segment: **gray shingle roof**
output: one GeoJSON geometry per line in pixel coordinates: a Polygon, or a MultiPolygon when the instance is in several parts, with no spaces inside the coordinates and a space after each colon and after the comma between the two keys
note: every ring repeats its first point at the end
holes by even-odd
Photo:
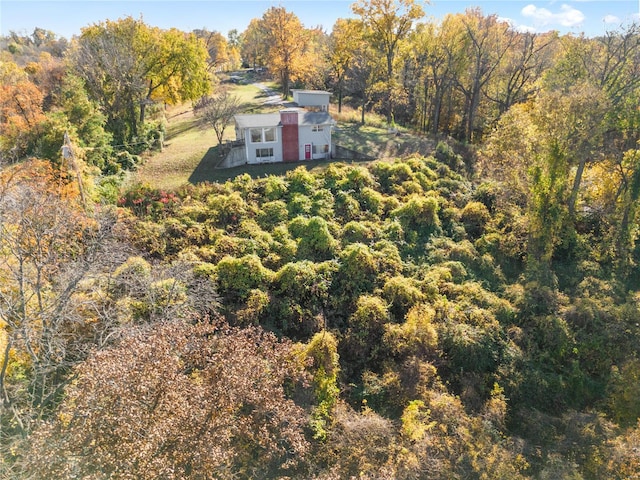
{"type": "Polygon", "coordinates": [[[305,112],[298,116],[298,125],[322,125],[333,124],[334,122],[332,118],[328,112],[305,112]]]}
{"type": "Polygon", "coordinates": [[[307,94],[314,94],[331,95],[331,93],[327,91],[319,90],[312,90],[296,89],[292,89],[292,91],[307,94]]]}
{"type": "Polygon", "coordinates": [[[277,113],[255,114],[251,114],[235,115],[235,121],[239,128],[274,127],[280,125],[280,113],[276,112],[277,113]]]}
{"type": "MultiPolygon", "coordinates": [[[[248,128],[271,127],[280,126],[280,112],[275,113],[259,114],[247,114],[237,115],[234,117],[237,125],[240,129],[248,128]]],[[[303,126],[318,125],[326,125],[335,123],[328,112],[309,112],[301,110],[297,110],[298,114],[298,124],[303,126]]]]}

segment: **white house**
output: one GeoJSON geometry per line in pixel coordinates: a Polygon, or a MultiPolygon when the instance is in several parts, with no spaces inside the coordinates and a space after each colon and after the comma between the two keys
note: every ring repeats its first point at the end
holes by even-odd
{"type": "Polygon", "coordinates": [[[331,130],[335,122],[326,110],[313,112],[297,108],[287,108],[276,113],[235,115],[236,140],[244,143],[246,163],[252,164],[272,162],[292,162],[315,159],[326,159],[331,158],[331,130]]]}

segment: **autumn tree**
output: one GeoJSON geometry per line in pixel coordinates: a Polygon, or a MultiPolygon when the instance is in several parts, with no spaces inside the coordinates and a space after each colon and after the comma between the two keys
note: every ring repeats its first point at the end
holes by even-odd
{"type": "Polygon", "coordinates": [[[68,181],[61,172],[55,172],[49,162],[28,162],[2,172],[0,196],[0,330],[4,343],[0,356],[0,389],[3,407],[0,411],[3,464],[16,454],[14,442],[26,438],[39,422],[53,411],[71,377],[70,368],[84,359],[90,349],[102,346],[114,325],[112,321],[102,316],[99,297],[91,292],[90,278],[117,259],[115,227],[116,216],[108,209],[90,216],[83,210],[75,181],[68,181]]]}
{"type": "Polygon", "coordinates": [[[360,105],[361,111],[361,123],[365,125],[365,114],[369,107],[372,99],[376,82],[379,77],[379,69],[380,65],[379,58],[365,40],[361,40],[356,46],[354,52],[354,59],[349,65],[347,72],[347,88],[351,95],[357,100],[360,105]]]}
{"type": "Polygon", "coordinates": [[[488,84],[494,77],[498,68],[507,52],[515,41],[515,34],[508,23],[499,21],[496,15],[484,16],[479,9],[466,11],[460,18],[467,40],[466,45],[467,67],[461,76],[456,79],[457,88],[461,91],[465,99],[462,127],[462,140],[471,141],[474,137],[474,132],[477,127],[477,114],[483,96],[488,84]]]}
{"type": "Polygon", "coordinates": [[[6,44],[6,52],[9,53],[13,60],[23,66],[32,61],[37,61],[38,57],[43,53],[49,54],[56,58],[62,58],[68,47],[68,43],[67,39],[60,37],[53,32],[40,27],[35,27],[30,34],[9,30],[8,35],[2,38],[4,46],[6,44]]]}
{"type": "Polygon", "coordinates": [[[310,418],[287,394],[303,379],[302,365],[294,361],[290,344],[256,328],[240,330],[230,328],[218,320],[191,323],[175,320],[133,329],[118,345],[93,355],[75,370],[76,380],[67,390],[66,399],[59,414],[34,435],[31,450],[24,459],[25,471],[41,478],[151,478],[274,478],[295,474],[309,448],[303,431],[310,418]]]}
{"type": "Polygon", "coordinates": [[[0,145],[2,160],[15,161],[22,158],[27,149],[29,131],[44,119],[43,105],[44,99],[44,93],[29,78],[27,73],[12,62],[2,62],[0,69],[0,145]]]}
{"type": "Polygon", "coordinates": [[[331,68],[332,76],[338,89],[338,112],[340,113],[342,109],[342,102],[345,80],[349,68],[354,59],[359,38],[361,37],[362,25],[359,21],[351,19],[338,19],[333,27],[330,37],[329,64],[331,68]]]}
{"type": "Polygon", "coordinates": [[[311,89],[318,89],[325,88],[330,67],[327,58],[329,54],[329,37],[321,27],[314,27],[306,30],[308,41],[308,47],[302,59],[300,67],[300,74],[298,77],[297,83],[311,89]]]}
{"type": "Polygon", "coordinates": [[[448,132],[451,124],[451,109],[454,84],[461,72],[465,62],[464,49],[465,41],[463,32],[459,29],[455,19],[452,15],[448,15],[441,24],[428,23],[424,24],[418,24],[411,37],[411,53],[409,57],[413,64],[412,71],[415,75],[414,81],[413,100],[416,110],[413,114],[422,131],[429,131],[436,134],[442,131],[448,132]]]}
{"type": "Polygon", "coordinates": [[[204,67],[206,58],[202,45],[193,34],[187,34],[175,28],[165,31],[152,28],[151,47],[156,50],[147,50],[143,74],[145,78],[146,87],[144,99],[140,103],[140,122],[145,123],[145,105],[154,102],[162,102],[172,105],[189,100],[194,100],[210,91],[210,76],[204,67]]]}
{"type": "Polygon", "coordinates": [[[229,48],[227,40],[220,32],[214,31],[208,31],[206,28],[201,30],[194,30],[194,34],[205,43],[209,56],[209,61],[208,61],[210,69],[214,71],[222,71],[229,61],[229,48]]]}
{"type": "Polygon", "coordinates": [[[231,70],[235,70],[241,68],[242,64],[241,53],[241,37],[236,29],[233,29],[228,32],[227,37],[227,41],[228,63],[229,61],[228,68],[231,70]]]}
{"type": "Polygon", "coordinates": [[[118,142],[129,142],[139,134],[139,124],[144,124],[146,106],[157,101],[173,104],[181,101],[199,98],[210,90],[210,81],[206,67],[207,51],[203,44],[192,35],[187,35],[175,29],[165,31],[147,26],[142,21],[128,17],[117,21],[107,21],[84,28],[76,43],[72,56],[72,62],[76,72],[84,81],[91,98],[98,102],[107,117],[107,126],[118,142]]]}
{"type": "Polygon", "coordinates": [[[394,111],[393,95],[395,70],[394,63],[402,43],[408,35],[415,21],[424,15],[424,11],[416,0],[360,0],[352,5],[352,11],[361,18],[363,24],[367,27],[368,39],[373,48],[384,57],[385,72],[386,94],[390,103],[384,107],[388,124],[392,123],[394,111]]]}
{"type": "Polygon", "coordinates": [[[640,137],[637,132],[637,114],[633,112],[633,104],[640,96],[640,82],[637,77],[640,72],[640,35],[637,24],[633,24],[628,29],[617,32],[608,32],[605,36],[595,39],[563,37],[564,54],[558,63],[549,71],[545,80],[545,87],[563,97],[574,98],[575,108],[569,112],[569,127],[565,133],[576,169],[569,204],[570,213],[574,215],[584,172],[587,166],[601,161],[605,157],[614,156],[621,160],[625,151],[635,148],[640,137]],[[583,100],[577,100],[576,96],[583,96],[583,100]]]}
{"type": "Polygon", "coordinates": [[[553,56],[554,45],[557,39],[556,34],[539,34],[526,32],[515,34],[514,42],[505,54],[504,61],[499,64],[494,85],[486,90],[486,96],[493,102],[497,104],[500,115],[504,114],[512,105],[523,102],[531,98],[538,90],[538,82],[544,73],[550,66],[553,56]]]}
{"type": "Polygon", "coordinates": [[[256,68],[265,64],[266,60],[267,48],[265,34],[261,26],[261,19],[254,18],[250,22],[246,29],[241,35],[241,55],[244,62],[252,68],[256,68]]]}
{"type": "Polygon", "coordinates": [[[279,78],[283,91],[283,98],[289,97],[291,83],[300,77],[304,72],[303,63],[309,49],[309,38],[308,33],[296,15],[282,7],[271,7],[264,14],[260,21],[260,27],[263,33],[266,47],[266,60],[271,71],[279,78]]]}

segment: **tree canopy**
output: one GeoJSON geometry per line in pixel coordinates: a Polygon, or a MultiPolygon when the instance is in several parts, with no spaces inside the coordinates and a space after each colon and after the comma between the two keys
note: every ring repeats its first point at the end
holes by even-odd
{"type": "Polygon", "coordinates": [[[186,34],[175,29],[164,31],[147,25],[141,20],[128,17],[115,21],[109,20],[84,28],[72,53],[72,62],[78,74],[84,81],[91,98],[97,102],[107,117],[107,124],[118,142],[130,142],[139,135],[139,124],[144,125],[146,106],[158,101],[171,104],[188,100],[194,100],[209,92],[211,87],[207,67],[207,49],[194,35],[186,34]]]}
{"type": "Polygon", "coordinates": [[[363,0],[352,5],[356,18],[339,20],[330,33],[307,27],[283,7],[271,7],[242,33],[164,31],[131,18],[91,25],[67,45],[45,30],[2,38],[0,78],[0,478],[289,478],[293,479],[390,478],[626,479],[639,477],[640,224],[639,31],[635,24],[598,36],[519,33],[498,17],[475,9],[428,21],[417,1],[363,0]],[[226,82],[235,51],[248,67],[242,78],[279,82],[285,95],[294,88],[331,88],[338,96],[340,137],[351,131],[365,153],[384,150],[384,158],[362,161],[307,162],[239,174],[226,181],[187,184],[170,191],[135,182],[122,170],[133,169],[164,132],[164,103],[178,103],[214,127],[220,143],[238,103],[232,89],[244,95],[251,87],[226,82]]]}

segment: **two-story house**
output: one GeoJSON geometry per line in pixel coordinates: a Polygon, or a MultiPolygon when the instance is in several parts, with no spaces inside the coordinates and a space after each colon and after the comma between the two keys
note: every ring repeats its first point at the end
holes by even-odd
{"type": "Polygon", "coordinates": [[[275,113],[239,115],[235,115],[235,127],[237,141],[244,142],[244,146],[247,163],[251,164],[273,162],[293,162],[316,159],[327,159],[331,158],[332,149],[331,132],[334,121],[327,111],[309,111],[298,108],[288,108],[275,113]]]}

